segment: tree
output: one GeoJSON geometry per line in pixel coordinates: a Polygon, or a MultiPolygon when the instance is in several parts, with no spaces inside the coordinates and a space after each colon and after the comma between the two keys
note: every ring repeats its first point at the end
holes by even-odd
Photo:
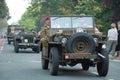
{"type": "Polygon", "coordinates": [[[28,30],[33,29],[31,28],[35,28],[35,21],[36,17],[34,17],[30,16],[28,11],[26,11],[23,15],[21,19],[20,21],[19,19],[19,24],[23,27],[24,27],[28,30]]]}
{"type": "Polygon", "coordinates": [[[9,14],[8,8],[5,2],[5,0],[0,0],[0,18],[4,18],[9,15],[8,12],[9,14]]]}
{"type": "Polygon", "coordinates": [[[102,0],[103,2],[112,14],[110,18],[111,18],[111,22],[115,22],[120,21],[120,13],[119,15],[120,11],[120,7],[119,3],[120,5],[120,0],[102,0]]]}
{"type": "Polygon", "coordinates": [[[79,14],[83,13],[87,15],[93,15],[95,19],[95,23],[104,33],[108,29],[110,22],[109,24],[109,19],[112,14],[110,8],[106,7],[107,6],[103,4],[103,0],[68,0],[70,1],[66,0],[46,0],[46,2],[41,2],[41,0],[31,0],[31,7],[30,5],[28,9],[27,8],[26,18],[24,14],[24,18],[25,17],[24,19],[29,19],[31,17],[35,22],[35,24],[33,25],[37,26],[37,29],[40,29],[42,25],[43,27],[43,22],[45,17],[51,15],[81,15],[79,14]]]}

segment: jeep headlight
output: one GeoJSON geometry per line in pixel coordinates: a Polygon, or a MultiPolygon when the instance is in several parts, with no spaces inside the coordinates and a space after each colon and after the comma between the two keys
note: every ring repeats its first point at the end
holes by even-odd
{"type": "Polygon", "coordinates": [[[63,37],[65,38],[62,38],[61,42],[64,44],[68,43],[67,42],[67,38],[63,37]]]}
{"type": "Polygon", "coordinates": [[[37,38],[35,37],[32,39],[37,40],[37,38]]]}
{"type": "Polygon", "coordinates": [[[25,41],[27,44],[28,40],[29,39],[24,39],[24,43],[25,41]]]}
{"type": "Polygon", "coordinates": [[[13,33],[16,35],[17,35],[20,33],[18,32],[13,33]]]}
{"type": "Polygon", "coordinates": [[[106,49],[106,44],[103,44],[102,47],[104,49],[106,49]]]}
{"type": "Polygon", "coordinates": [[[98,38],[94,38],[95,43],[97,46],[98,42],[98,38]]]}
{"type": "Polygon", "coordinates": [[[77,28],[76,31],[77,32],[83,32],[85,31],[81,28],[77,28]]]}
{"type": "Polygon", "coordinates": [[[98,43],[98,38],[94,38],[95,43],[98,43]]]}

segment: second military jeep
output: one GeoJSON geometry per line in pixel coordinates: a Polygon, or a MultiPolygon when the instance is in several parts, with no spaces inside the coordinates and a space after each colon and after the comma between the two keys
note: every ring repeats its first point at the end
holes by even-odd
{"type": "Polygon", "coordinates": [[[38,34],[29,33],[25,32],[21,32],[15,36],[14,39],[14,50],[17,54],[19,51],[19,49],[25,49],[30,48],[35,52],[39,53],[40,49],[40,46],[39,41],[40,41],[38,36],[36,35],[38,34]]]}
{"type": "Polygon", "coordinates": [[[49,45],[46,47],[45,48],[41,42],[41,44],[42,58],[42,68],[44,69],[48,69],[48,64],[50,67],[50,74],[53,75],[58,75],[59,65],[64,66],[68,66],[66,65],[72,66],[74,66],[80,62],[83,70],[88,70],[90,66],[91,67],[97,67],[97,71],[100,77],[101,76],[106,76],[108,72],[109,62],[108,52],[106,50],[105,41],[102,35],[95,34],[95,30],[93,24],[94,26],[93,16],[50,16],[50,37],[47,43],[49,45]]]}
{"type": "Polygon", "coordinates": [[[19,26],[20,25],[9,25],[7,29],[7,37],[8,43],[9,45],[12,41],[13,43],[13,39],[16,34],[22,31],[24,31],[24,28],[19,26]]]}

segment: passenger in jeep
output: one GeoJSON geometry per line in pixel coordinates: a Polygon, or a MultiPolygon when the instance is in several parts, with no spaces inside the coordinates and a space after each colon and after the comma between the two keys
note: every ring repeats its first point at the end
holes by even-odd
{"type": "Polygon", "coordinates": [[[50,27],[49,23],[50,25],[49,17],[46,17],[44,22],[45,22],[43,27],[42,28],[40,32],[40,40],[43,44],[44,47],[47,46],[47,42],[50,36],[49,33],[49,25],[50,27]]]}
{"type": "Polygon", "coordinates": [[[31,31],[33,34],[37,34],[35,30],[36,29],[31,29],[31,31]]]}

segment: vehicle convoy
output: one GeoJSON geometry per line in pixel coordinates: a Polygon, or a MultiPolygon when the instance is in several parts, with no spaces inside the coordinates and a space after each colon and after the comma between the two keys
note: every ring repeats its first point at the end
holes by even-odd
{"type": "Polygon", "coordinates": [[[68,65],[72,67],[79,63],[81,64],[83,70],[89,70],[89,67],[96,67],[99,76],[106,76],[108,72],[109,64],[109,59],[108,54],[106,50],[105,43],[106,42],[103,37],[102,35],[95,34],[93,16],[50,16],[50,27],[49,32],[50,30],[50,36],[47,42],[47,46],[45,48],[41,42],[40,50],[42,51],[42,69],[48,69],[48,65],[50,68],[50,74],[53,75],[57,75],[59,70],[59,65],[63,66],[67,66],[68,65]]]}
{"type": "Polygon", "coordinates": [[[39,53],[40,49],[40,46],[39,41],[40,41],[38,36],[36,35],[38,34],[29,33],[25,32],[22,32],[18,33],[18,34],[14,36],[14,50],[17,54],[18,53],[20,49],[24,49],[31,48],[34,52],[39,53]]]}
{"type": "Polygon", "coordinates": [[[19,26],[20,25],[9,25],[7,29],[7,37],[8,43],[9,45],[12,41],[13,42],[14,35],[18,34],[19,32],[24,31],[24,28],[19,26]]]}

